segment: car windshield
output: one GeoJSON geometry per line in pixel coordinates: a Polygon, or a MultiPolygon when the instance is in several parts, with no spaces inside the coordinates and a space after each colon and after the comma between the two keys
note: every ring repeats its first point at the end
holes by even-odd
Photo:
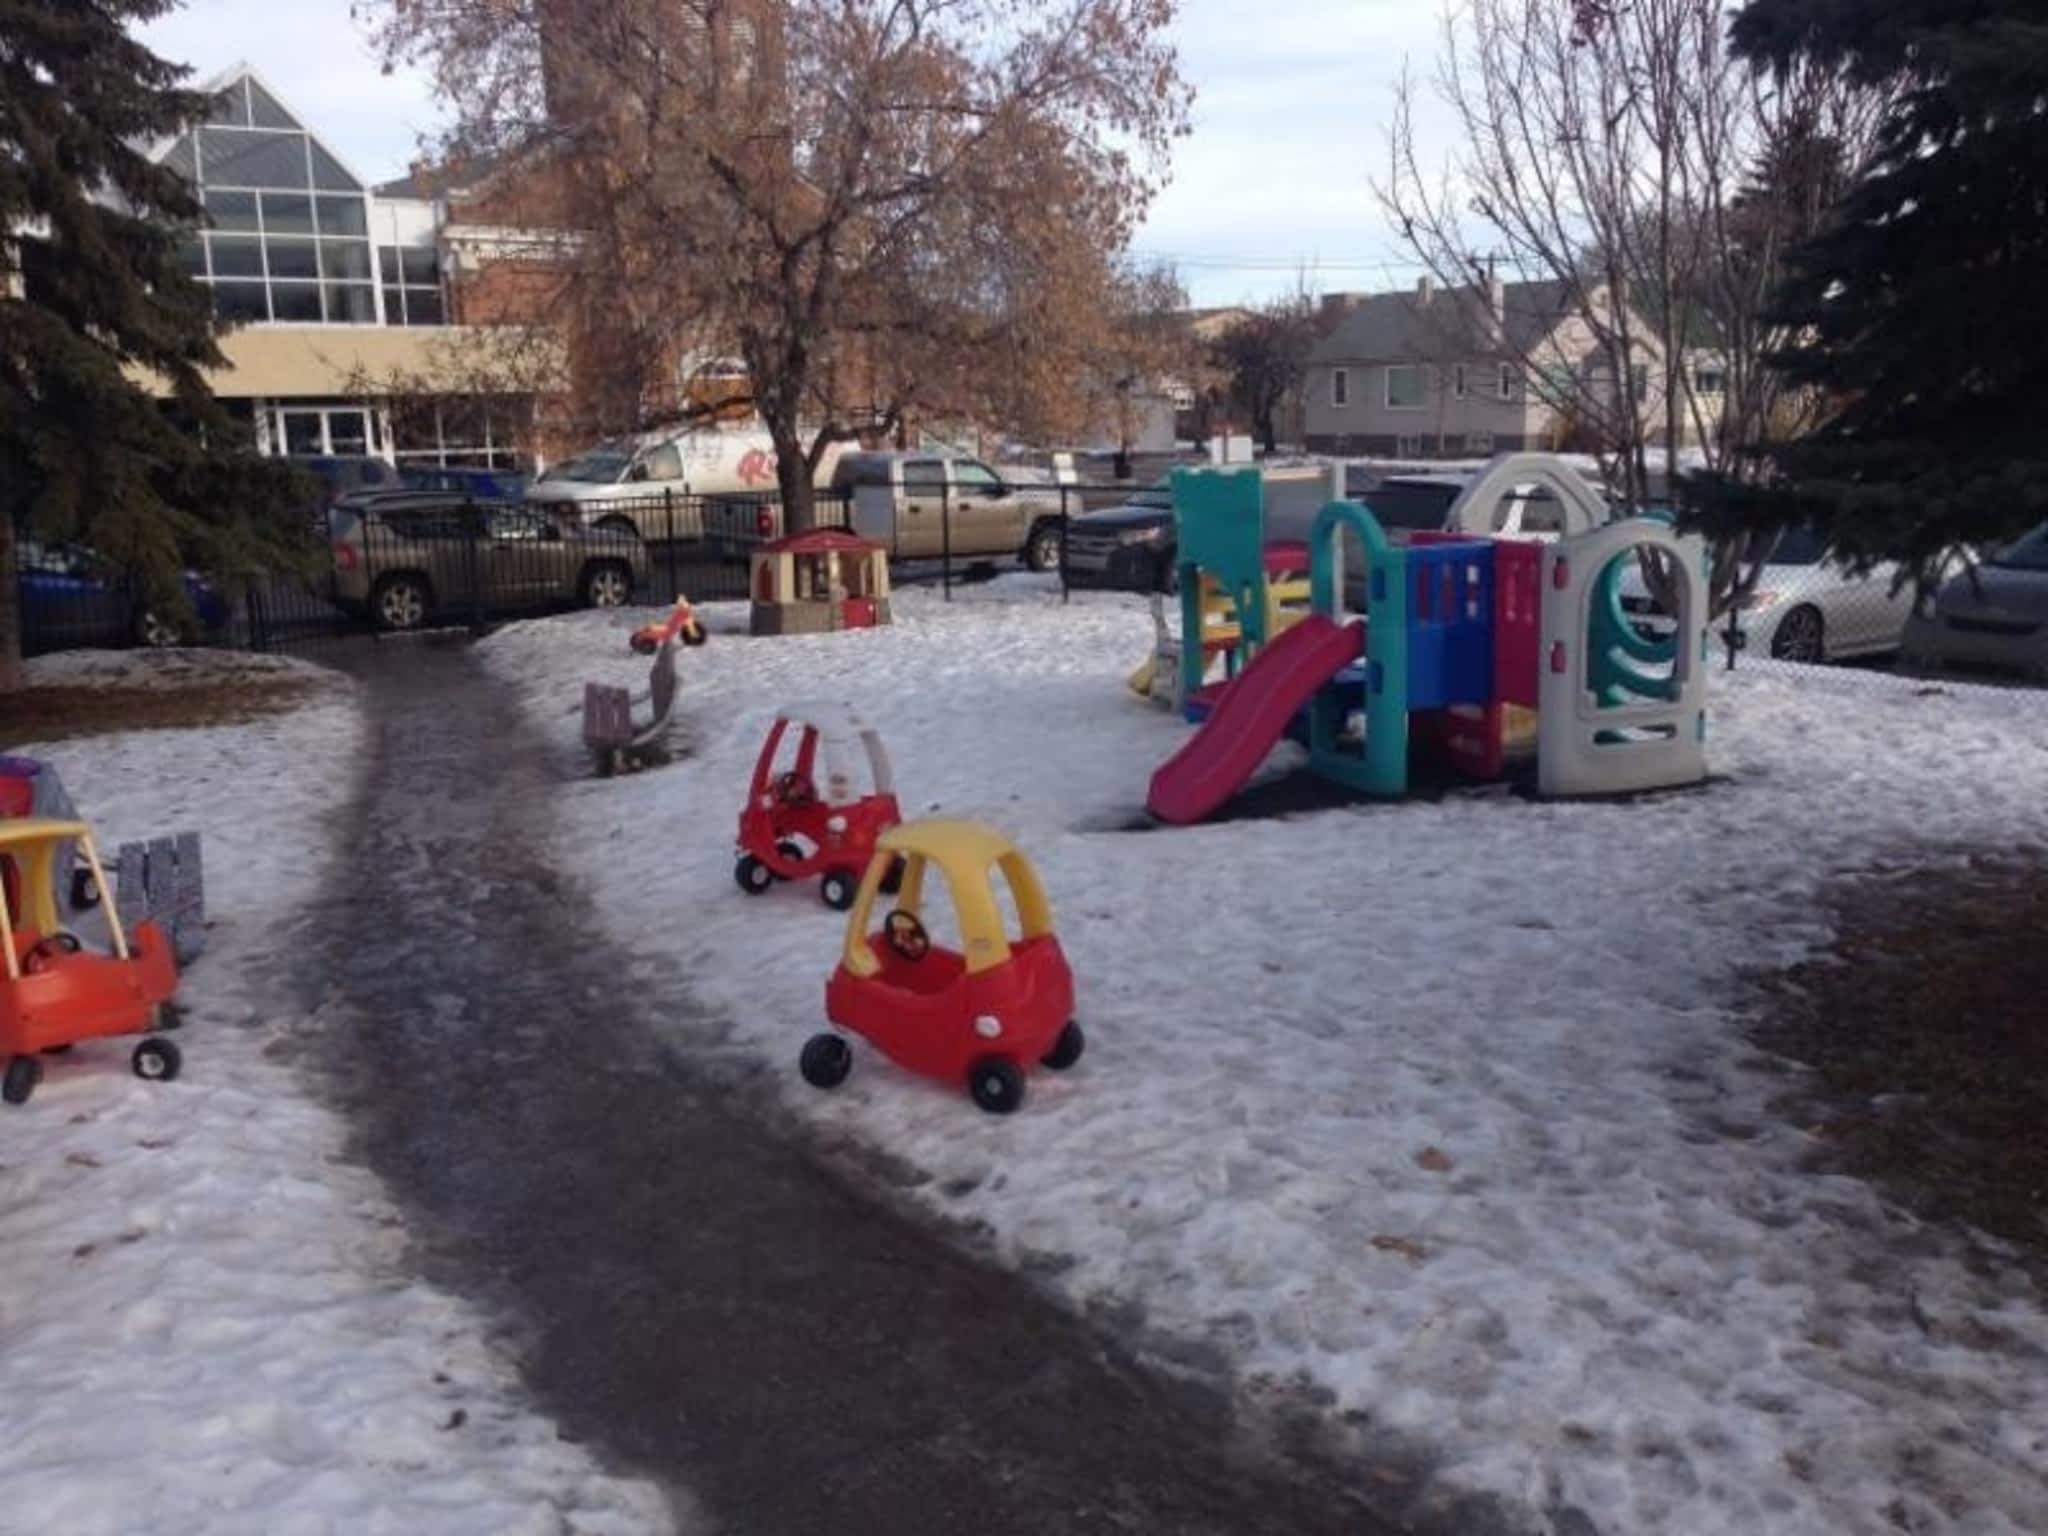
{"type": "Polygon", "coordinates": [[[1387,480],[1365,494],[1365,505],[1384,529],[1434,530],[1443,528],[1448,511],[1462,489],[1457,485],[1432,482],[1387,480]]]}
{"type": "Polygon", "coordinates": [[[546,478],[551,480],[609,484],[618,481],[631,461],[631,454],[626,448],[612,445],[604,445],[549,471],[546,478]]]}
{"type": "Polygon", "coordinates": [[[1770,553],[1767,564],[1775,566],[1810,566],[1820,563],[1826,553],[1826,544],[1817,532],[1809,528],[1793,527],[1785,530],[1770,553]]]}
{"type": "Polygon", "coordinates": [[[2048,569],[2048,523],[2043,523],[2002,550],[1988,563],[2003,568],[2039,571],[2048,569]]]}

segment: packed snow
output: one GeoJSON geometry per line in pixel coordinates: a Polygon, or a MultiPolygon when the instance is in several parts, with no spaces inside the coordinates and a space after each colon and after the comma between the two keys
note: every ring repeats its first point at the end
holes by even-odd
{"type": "MultiPolygon", "coordinates": [[[[1915,1222],[1857,1181],[1801,1171],[1806,1134],[1765,1107],[1786,1080],[1760,1070],[1737,1017],[1743,968],[1792,962],[1830,937],[1816,893],[1838,873],[2039,842],[2048,776],[2048,702],[1760,664],[1714,680],[1709,787],[1621,804],[1534,803],[1500,790],[1186,829],[1137,830],[1148,776],[1188,729],[1127,692],[1123,680],[1151,643],[1141,600],[1078,595],[1068,608],[1034,578],[1007,578],[943,606],[935,593],[899,593],[894,627],[805,638],[747,639],[742,607],[710,605],[711,643],[684,656],[680,762],[630,780],[577,780],[559,792],[559,857],[594,883],[599,913],[621,945],[673,952],[725,1023],[714,1038],[677,1009],[676,1047],[770,1063],[789,1112],[923,1174],[916,1196],[944,1216],[984,1224],[1006,1260],[1028,1262],[1076,1305],[1137,1306],[1159,1350],[1190,1362],[1227,1358],[1247,1389],[1321,1388],[1361,1459],[1420,1471],[1413,1512],[1490,1495],[1534,1530],[1795,1536],[1874,1529],[1989,1536],[2048,1531],[2048,1315],[2019,1270],[1972,1272],[1960,1235],[1915,1222]],[[1048,881],[1091,1046],[1073,1073],[1034,1073],[1023,1111],[1003,1120],[860,1049],[850,1081],[829,1095],[801,1083],[795,1055],[816,1028],[844,923],[805,885],[750,899],[732,883],[733,828],[755,753],[779,704],[824,696],[852,702],[887,736],[906,812],[982,816],[1011,833],[1048,881]]],[[[590,615],[511,628],[484,647],[492,667],[573,766],[576,700],[587,678],[637,684],[647,666],[625,650],[634,615],[590,615]]]]}
{"type": "Polygon", "coordinates": [[[127,1041],[87,1043],[56,1059],[28,1105],[0,1108],[0,1353],[0,1530],[84,1536],[571,1536],[644,1536],[670,1528],[666,1503],[651,1486],[609,1476],[522,1405],[511,1367],[483,1342],[486,1322],[465,1305],[408,1277],[402,1259],[407,1236],[372,1177],[343,1161],[345,1129],[267,1049],[302,1026],[260,972],[292,948],[291,917],[315,890],[335,814],[351,793],[362,736],[356,697],[330,673],[268,658],[76,655],[33,662],[33,682],[162,687],[259,674],[312,679],[315,699],[291,714],[229,728],[144,732],[9,748],[53,763],[108,854],[122,841],[189,828],[202,832],[210,926],[208,949],[182,979],[184,1075],[165,1085],[130,1076],[127,1041]]]}

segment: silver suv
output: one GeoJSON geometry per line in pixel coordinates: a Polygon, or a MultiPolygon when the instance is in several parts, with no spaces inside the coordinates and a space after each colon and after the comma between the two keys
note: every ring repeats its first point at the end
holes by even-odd
{"type": "Polygon", "coordinates": [[[984,558],[1014,555],[1035,572],[1058,568],[1065,525],[1064,497],[1059,486],[1023,486],[1008,481],[977,459],[928,453],[862,453],[845,454],[834,469],[833,488],[850,495],[849,524],[855,532],[884,544],[894,557],[908,559],[953,557],[984,558]]]}

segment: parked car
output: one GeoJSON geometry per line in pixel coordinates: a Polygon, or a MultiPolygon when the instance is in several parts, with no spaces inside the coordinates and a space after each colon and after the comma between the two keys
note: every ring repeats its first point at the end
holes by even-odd
{"type": "Polygon", "coordinates": [[[1915,615],[1906,626],[1901,648],[1909,665],[1980,667],[2023,674],[2037,681],[2048,681],[2048,523],[2043,523],[1975,567],[1948,578],[1937,591],[1929,612],[1915,615]]]}
{"type": "Polygon", "coordinates": [[[517,501],[523,498],[527,485],[527,476],[516,471],[474,466],[415,464],[400,464],[397,471],[398,483],[403,489],[447,492],[490,501],[517,501]]]}
{"type": "Polygon", "coordinates": [[[194,572],[184,574],[184,586],[193,613],[190,621],[151,608],[141,600],[132,585],[110,570],[103,560],[85,547],[20,539],[16,548],[22,643],[25,654],[75,648],[165,647],[193,643],[226,627],[230,617],[230,605],[194,572]]]}
{"type": "MultiPolygon", "coordinates": [[[[559,520],[655,540],[705,540],[720,545],[728,555],[741,555],[782,533],[775,450],[769,435],[756,427],[706,426],[682,432],[606,440],[571,460],[550,467],[528,485],[525,500],[559,520]]],[[[830,485],[839,450],[835,445],[821,461],[813,480],[820,488],[830,485]]]]}
{"type": "Polygon", "coordinates": [[[895,558],[911,559],[941,557],[987,558],[1015,555],[1036,572],[1057,569],[1066,522],[1062,491],[1057,486],[1029,486],[1008,481],[977,459],[932,453],[860,452],[843,454],[837,464],[831,485],[851,496],[849,524],[855,532],[884,544],[895,558]]]}
{"type": "Polygon", "coordinates": [[[1897,652],[1914,605],[1914,589],[1894,564],[1881,564],[1859,575],[1829,556],[1824,540],[1811,530],[1794,528],[1782,535],[1736,615],[1739,647],[1780,660],[1815,663],[1897,652]]]}
{"type": "Polygon", "coordinates": [[[637,536],[563,525],[533,509],[516,505],[479,503],[440,492],[386,492],[345,498],[335,506],[332,551],[336,605],[352,615],[365,616],[385,630],[412,630],[431,624],[438,613],[501,613],[576,604],[588,607],[623,607],[648,581],[647,556],[637,536]]]}

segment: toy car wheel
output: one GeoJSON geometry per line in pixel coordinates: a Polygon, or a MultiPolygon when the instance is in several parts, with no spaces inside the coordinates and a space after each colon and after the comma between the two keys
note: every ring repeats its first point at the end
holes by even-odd
{"type": "Polygon", "coordinates": [[[768,866],[750,854],[740,858],[735,867],[735,880],[741,889],[751,895],[762,894],[772,887],[776,878],[768,866]]]}
{"type": "Polygon", "coordinates": [[[827,871],[820,882],[819,895],[827,906],[839,911],[845,911],[852,906],[858,887],[858,879],[852,872],[841,869],[827,871]]]}
{"type": "Polygon", "coordinates": [[[1013,1062],[1001,1057],[982,1057],[971,1066],[968,1075],[969,1093],[978,1106],[991,1114],[1008,1114],[1020,1107],[1025,1095],[1025,1082],[1023,1074],[1013,1062]]]}
{"type": "Polygon", "coordinates": [[[1052,1070],[1063,1071],[1075,1065],[1082,1056],[1085,1046],[1085,1036],[1079,1024],[1070,1020],[1063,1027],[1051,1051],[1041,1058],[1042,1065],[1052,1070]]]}
{"type": "Polygon", "coordinates": [[[153,1081],[170,1081],[177,1077],[182,1066],[181,1053],[175,1043],[168,1040],[152,1038],[144,1040],[136,1046],[131,1058],[132,1069],[137,1077],[153,1081]]]}
{"type": "Polygon", "coordinates": [[[19,1105],[28,1101],[43,1076],[40,1062],[32,1056],[16,1056],[7,1065],[4,1074],[0,1074],[0,1096],[6,1103],[19,1105]]]}
{"type": "Polygon", "coordinates": [[[833,1033],[821,1033],[809,1038],[800,1054],[800,1072],[807,1082],[820,1089],[833,1089],[844,1081],[850,1072],[852,1061],[852,1050],[845,1038],[833,1033]]]}

